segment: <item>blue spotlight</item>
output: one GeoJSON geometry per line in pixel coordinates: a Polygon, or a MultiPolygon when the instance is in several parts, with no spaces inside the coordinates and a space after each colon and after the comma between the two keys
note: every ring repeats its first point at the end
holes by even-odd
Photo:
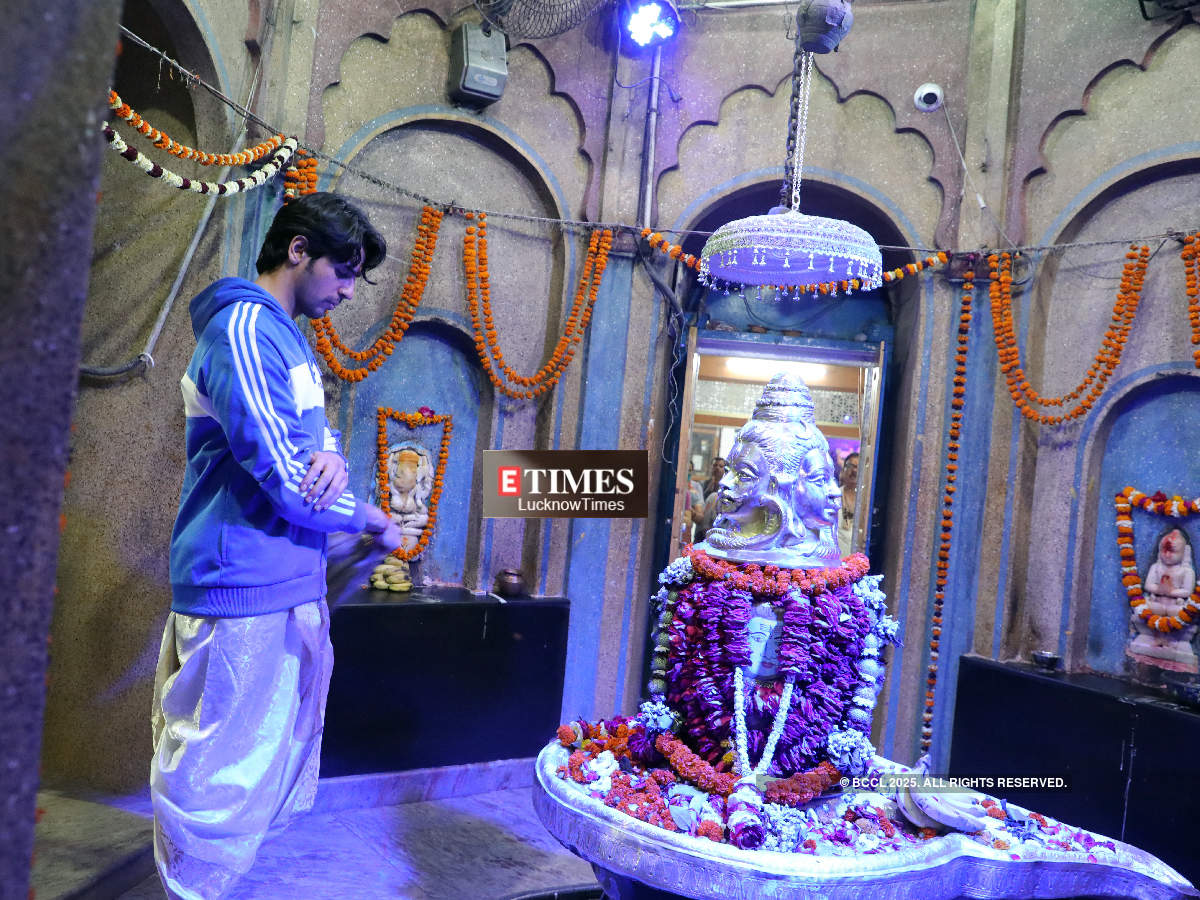
{"type": "Polygon", "coordinates": [[[672,0],[629,0],[625,7],[625,27],[631,39],[640,47],[648,47],[663,43],[675,35],[679,24],[679,13],[672,0]]]}

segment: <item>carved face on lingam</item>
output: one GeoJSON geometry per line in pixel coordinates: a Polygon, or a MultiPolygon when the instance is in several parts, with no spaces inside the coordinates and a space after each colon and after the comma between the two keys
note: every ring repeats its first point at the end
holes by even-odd
{"type": "Polygon", "coordinates": [[[716,519],[700,548],[715,557],[745,562],[762,562],[795,568],[836,566],[840,560],[833,529],[840,509],[841,495],[827,441],[815,425],[813,402],[805,383],[797,377],[781,373],[768,382],[749,422],[740,430],[718,490],[716,519]]]}
{"type": "Polygon", "coordinates": [[[778,615],[769,603],[762,603],[754,606],[746,627],[749,650],[749,663],[747,667],[754,677],[762,679],[773,679],[778,673],[779,642],[781,637],[782,623],[778,615]]]}

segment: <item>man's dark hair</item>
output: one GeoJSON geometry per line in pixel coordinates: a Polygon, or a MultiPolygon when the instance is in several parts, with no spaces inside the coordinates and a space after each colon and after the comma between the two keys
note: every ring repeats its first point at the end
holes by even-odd
{"type": "Polygon", "coordinates": [[[361,273],[366,281],[366,273],[380,264],[386,256],[386,240],[372,225],[361,209],[344,199],[331,193],[319,192],[298,197],[285,204],[278,212],[268,231],[256,262],[258,274],[271,272],[283,265],[287,258],[288,248],[294,236],[303,236],[307,241],[307,253],[313,259],[327,257],[338,263],[356,261],[361,257],[361,273]]]}

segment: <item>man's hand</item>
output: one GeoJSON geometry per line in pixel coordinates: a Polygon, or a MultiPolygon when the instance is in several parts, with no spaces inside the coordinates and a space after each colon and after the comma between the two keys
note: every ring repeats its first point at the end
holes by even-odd
{"type": "Polygon", "coordinates": [[[365,531],[372,535],[377,545],[385,548],[389,551],[395,550],[401,546],[403,537],[400,527],[385,513],[373,504],[366,504],[366,520],[365,531]]]}
{"type": "Polygon", "coordinates": [[[374,537],[377,545],[386,549],[389,553],[396,550],[402,546],[403,540],[403,534],[399,526],[393,522],[389,522],[388,527],[381,533],[374,537]]]}
{"type": "Polygon", "coordinates": [[[348,483],[348,476],[344,459],[337,453],[329,451],[314,451],[309,462],[309,467],[300,485],[300,492],[304,497],[305,503],[312,504],[315,511],[323,511],[329,508],[345,489],[348,483]]]}

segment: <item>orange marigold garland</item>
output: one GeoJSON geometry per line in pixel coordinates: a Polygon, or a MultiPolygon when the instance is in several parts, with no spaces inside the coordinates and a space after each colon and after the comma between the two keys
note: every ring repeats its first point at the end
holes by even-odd
{"type": "Polygon", "coordinates": [[[353,351],[342,342],[328,314],[324,318],[310,320],[317,336],[316,349],[336,376],[348,382],[359,382],[380,367],[406,332],[413,319],[421,301],[427,284],[440,226],[444,215],[442,211],[427,206],[423,208],[416,241],[412,250],[409,271],[388,328],[370,347],[363,351],[353,351]],[[337,358],[335,350],[357,362],[365,364],[350,369],[342,365],[337,358]]]}
{"type": "Polygon", "coordinates": [[[736,774],[719,772],[676,737],[668,732],[657,734],[655,741],[655,747],[667,760],[672,771],[682,779],[703,791],[727,797],[737,785],[738,778],[736,774]]]}
{"type": "Polygon", "coordinates": [[[491,303],[487,247],[487,222],[485,213],[467,213],[466,217],[477,221],[476,225],[468,225],[464,238],[463,257],[468,293],[468,301],[476,349],[485,372],[497,390],[514,399],[533,399],[553,389],[571,362],[589,324],[612,244],[612,233],[608,230],[593,231],[589,239],[589,247],[580,279],[564,330],[545,364],[531,376],[521,375],[508,366],[500,346],[491,303]],[[506,380],[515,384],[521,389],[510,387],[506,380]]]}
{"type": "Polygon", "coordinates": [[[307,150],[299,149],[284,175],[284,204],[299,196],[315,193],[318,177],[316,170],[318,162],[307,150]]]}
{"type": "Polygon", "coordinates": [[[155,146],[183,159],[193,160],[204,166],[246,166],[270,155],[284,143],[284,135],[277,134],[255,146],[232,154],[214,154],[197,150],[172,139],[165,133],[149,124],[126,104],[114,90],[109,91],[109,104],[116,117],[129,122],[140,133],[147,137],[155,146]]]}
{"type": "Polygon", "coordinates": [[[1200,582],[1195,586],[1191,595],[1176,615],[1169,616],[1153,614],[1144,595],[1144,587],[1137,569],[1133,538],[1132,510],[1135,506],[1149,513],[1177,518],[1183,518],[1200,512],[1200,499],[1186,500],[1179,496],[1168,497],[1160,491],[1150,497],[1128,485],[1115,496],[1118,551],[1121,563],[1122,581],[1131,607],[1151,629],[1164,633],[1183,629],[1200,621],[1200,582]]]}
{"type": "Polygon", "coordinates": [[[1092,364],[1078,386],[1060,397],[1042,397],[1030,384],[1021,364],[1012,313],[1012,256],[1007,253],[989,255],[993,327],[1000,365],[1014,402],[1023,416],[1043,424],[1056,425],[1079,418],[1087,413],[1104,390],[1113,372],[1119,364],[1138,306],[1149,258],[1149,247],[1142,245],[1127,252],[1121,280],[1111,315],[1111,321],[1092,364]],[[1034,406],[1062,408],[1077,400],[1077,404],[1064,412],[1052,415],[1036,410],[1034,406]]]}
{"type": "Polygon", "coordinates": [[[883,273],[883,279],[885,283],[901,280],[909,275],[916,275],[925,269],[946,264],[949,256],[943,251],[939,251],[935,254],[913,263],[909,263],[883,273]]]}
{"type": "Polygon", "coordinates": [[[963,412],[965,401],[968,346],[974,288],[974,271],[967,271],[962,289],[957,337],[951,406],[951,419],[946,447],[946,485],[943,497],[939,547],[937,557],[934,601],[931,622],[930,650],[921,734],[921,752],[928,752],[932,742],[932,726],[938,670],[940,641],[945,592],[948,581],[953,523],[953,507],[957,476],[963,412]]]}
{"type": "MultiPolygon", "coordinates": [[[[672,259],[681,261],[687,266],[699,271],[701,263],[700,257],[685,253],[681,245],[671,243],[660,233],[644,227],[640,233],[642,238],[646,239],[651,247],[672,259]]],[[[774,286],[777,290],[827,295],[859,289],[862,283],[856,279],[801,285],[780,285],[774,286]]],[[[883,273],[884,282],[898,281],[909,275],[916,275],[925,269],[946,264],[949,256],[941,250],[923,259],[883,273]]]]}
{"type": "Polygon", "coordinates": [[[1191,330],[1191,342],[1194,348],[1193,355],[1195,367],[1200,368],[1200,232],[1184,237],[1184,246],[1180,254],[1185,266],[1185,286],[1191,330]]]}
{"type": "Polygon", "coordinates": [[[642,228],[641,237],[648,240],[649,245],[654,249],[666,255],[673,260],[679,260],[689,267],[699,271],[701,263],[700,258],[692,254],[684,253],[682,245],[673,244],[666,240],[660,232],[653,232],[650,228],[642,228]]]}
{"type": "Polygon", "coordinates": [[[410,429],[437,424],[442,424],[442,435],[435,475],[428,506],[428,520],[416,544],[411,548],[398,547],[390,554],[406,562],[415,559],[427,548],[436,524],[438,505],[443,488],[452,431],[452,418],[450,414],[437,414],[424,407],[416,413],[401,412],[389,407],[379,407],[377,411],[377,484],[379,507],[388,514],[387,498],[391,495],[388,472],[388,451],[387,423],[390,418],[404,424],[410,429]]]}
{"type": "Polygon", "coordinates": [[[843,566],[820,569],[790,569],[772,565],[759,566],[752,563],[732,563],[710,556],[692,544],[683,548],[696,575],[708,581],[720,581],[733,589],[764,595],[781,597],[793,590],[798,590],[806,596],[812,598],[824,593],[858,581],[869,572],[870,563],[863,553],[855,553],[843,558],[843,566]]]}

